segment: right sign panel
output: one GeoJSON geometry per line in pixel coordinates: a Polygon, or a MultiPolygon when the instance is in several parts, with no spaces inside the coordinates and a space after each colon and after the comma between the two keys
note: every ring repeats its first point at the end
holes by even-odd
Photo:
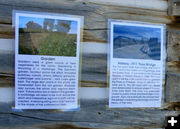
{"type": "Polygon", "coordinates": [[[109,75],[109,108],[130,108],[157,107],[161,107],[162,89],[164,75],[165,49],[165,25],[159,24],[152,24],[136,22],[109,20],[109,26],[110,30],[109,37],[109,62],[108,67],[109,75]]]}

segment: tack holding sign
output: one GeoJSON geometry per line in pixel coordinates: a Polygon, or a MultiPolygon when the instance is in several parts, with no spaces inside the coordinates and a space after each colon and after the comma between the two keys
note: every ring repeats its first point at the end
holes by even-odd
{"type": "Polygon", "coordinates": [[[41,13],[15,11],[14,15],[15,19],[15,41],[16,45],[15,56],[15,106],[16,109],[74,109],[79,107],[78,100],[78,86],[79,72],[80,34],[80,30],[82,26],[82,17],[76,16],[41,13]]]}
{"type": "Polygon", "coordinates": [[[165,26],[163,25],[150,24],[144,23],[140,23],[125,21],[109,20],[110,36],[109,37],[109,69],[110,73],[109,78],[109,108],[129,108],[136,107],[134,108],[143,107],[161,107],[162,87],[163,82],[164,60],[164,51],[165,51],[164,47],[165,37],[164,39],[165,31],[165,26]]]}

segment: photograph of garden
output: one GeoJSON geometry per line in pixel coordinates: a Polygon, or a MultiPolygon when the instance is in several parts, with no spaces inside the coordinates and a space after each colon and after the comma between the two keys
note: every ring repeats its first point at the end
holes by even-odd
{"type": "Polygon", "coordinates": [[[34,55],[39,55],[60,56],[71,56],[76,57],[77,39],[77,29],[78,29],[77,25],[77,21],[67,20],[52,19],[42,18],[30,17],[20,16],[19,19],[19,54],[34,55]]]}
{"type": "Polygon", "coordinates": [[[161,29],[159,28],[144,26],[120,25],[116,25],[115,23],[113,30],[113,57],[116,58],[138,59],[145,59],[156,60],[160,60],[161,50],[161,29]]]}

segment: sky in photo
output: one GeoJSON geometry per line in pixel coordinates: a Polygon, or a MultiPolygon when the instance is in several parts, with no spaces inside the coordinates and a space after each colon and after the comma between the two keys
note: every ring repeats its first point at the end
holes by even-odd
{"type": "MultiPolygon", "coordinates": [[[[44,18],[29,17],[21,16],[19,18],[19,28],[26,28],[27,27],[26,24],[30,21],[34,21],[32,22],[37,23],[43,27],[44,19],[44,18]]],[[[73,34],[77,34],[77,21],[71,21],[70,29],[68,33],[73,34]]],[[[57,21],[60,19],[56,20],[55,19],[55,24],[57,24],[57,21]]]]}
{"type": "Polygon", "coordinates": [[[161,39],[161,30],[160,28],[144,27],[133,26],[121,25],[114,25],[114,38],[115,38],[119,36],[123,36],[135,38],[148,38],[146,39],[154,38],[158,38],[158,41],[162,40],[161,39]]]}

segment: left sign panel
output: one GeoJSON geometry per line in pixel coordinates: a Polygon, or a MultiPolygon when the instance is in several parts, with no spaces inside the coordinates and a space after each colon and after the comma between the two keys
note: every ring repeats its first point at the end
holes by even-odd
{"type": "Polygon", "coordinates": [[[83,21],[83,17],[79,16],[68,15],[47,13],[39,13],[19,11],[14,11],[15,38],[15,108],[18,109],[75,109],[79,107],[78,94],[79,65],[80,55],[80,38],[83,21]]]}

